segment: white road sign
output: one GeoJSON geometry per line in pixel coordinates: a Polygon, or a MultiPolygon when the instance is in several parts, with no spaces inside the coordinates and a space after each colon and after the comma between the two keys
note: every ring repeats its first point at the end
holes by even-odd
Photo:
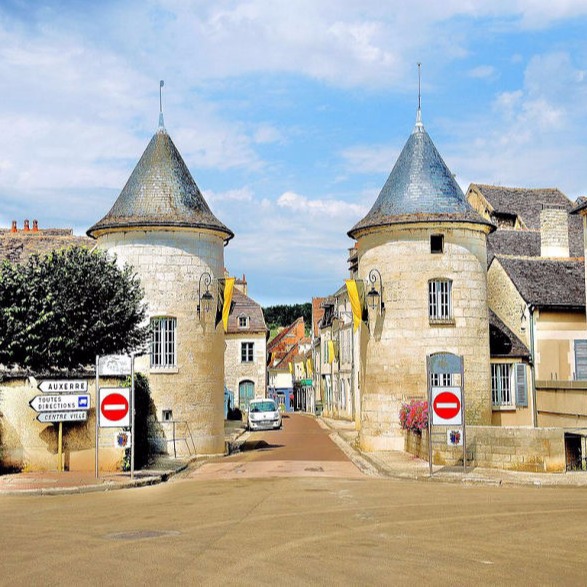
{"type": "Polygon", "coordinates": [[[98,371],[100,376],[120,376],[131,375],[132,367],[132,358],[128,355],[109,355],[105,356],[100,356],[98,360],[98,371]]]}
{"type": "Polygon", "coordinates": [[[63,412],[42,412],[37,415],[37,419],[39,422],[48,423],[69,422],[74,421],[87,421],[87,411],[65,411],[63,412]]]}
{"type": "Polygon", "coordinates": [[[49,395],[35,396],[29,403],[30,407],[38,412],[56,412],[80,410],[88,410],[90,407],[90,394],[72,395],[49,395]]]}
{"type": "Polygon", "coordinates": [[[86,393],[88,390],[88,382],[85,380],[44,380],[39,383],[38,388],[41,391],[45,393],[86,393]]]}

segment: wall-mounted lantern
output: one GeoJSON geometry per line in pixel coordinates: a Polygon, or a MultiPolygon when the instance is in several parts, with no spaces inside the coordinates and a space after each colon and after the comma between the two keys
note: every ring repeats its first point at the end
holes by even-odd
{"type": "Polygon", "coordinates": [[[209,313],[212,307],[213,297],[209,290],[211,284],[212,278],[210,274],[205,272],[200,275],[198,294],[198,299],[197,312],[198,318],[201,318],[202,313],[209,313]],[[202,282],[204,285],[205,290],[202,294],[202,282]]]}
{"type": "Polygon", "coordinates": [[[383,300],[383,287],[381,275],[378,269],[372,268],[369,274],[369,280],[371,283],[371,288],[367,294],[367,304],[369,309],[373,311],[378,310],[378,314],[381,315],[385,308],[383,300]]]}

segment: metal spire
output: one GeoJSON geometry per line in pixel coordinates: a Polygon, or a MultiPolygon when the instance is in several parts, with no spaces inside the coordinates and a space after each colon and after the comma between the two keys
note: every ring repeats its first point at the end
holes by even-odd
{"type": "Polygon", "coordinates": [[[164,128],[164,122],[162,108],[162,88],[164,85],[164,80],[160,80],[160,88],[159,92],[160,96],[160,107],[159,122],[159,126],[160,128],[164,128]]]}
{"type": "Polygon", "coordinates": [[[417,114],[416,127],[423,127],[421,115],[421,63],[419,62],[417,63],[418,67],[418,107],[417,114]]]}

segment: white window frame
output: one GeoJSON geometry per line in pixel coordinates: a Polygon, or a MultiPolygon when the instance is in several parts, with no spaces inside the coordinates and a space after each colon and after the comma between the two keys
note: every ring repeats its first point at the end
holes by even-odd
{"type": "Polygon", "coordinates": [[[453,386],[453,373],[433,373],[430,375],[431,379],[431,387],[446,387],[453,386]]]}
{"type": "Polygon", "coordinates": [[[249,327],[249,317],[243,314],[238,316],[238,327],[241,329],[245,329],[249,327]]]}
{"type": "Polygon", "coordinates": [[[150,320],[151,332],[150,355],[150,367],[153,369],[165,369],[177,367],[177,319],[173,317],[155,317],[150,320]]]}
{"type": "Polygon", "coordinates": [[[429,321],[432,323],[453,323],[452,291],[452,280],[448,279],[433,279],[428,282],[428,303],[429,321]]]}
{"type": "Polygon", "coordinates": [[[248,341],[244,341],[246,342],[241,342],[241,363],[254,363],[254,342],[248,341]]]}
{"type": "Polygon", "coordinates": [[[498,407],[515,408],[515,383],[513,379],[515,372],[514,363],[491,363],[491,381],[492,403],[493,407],[498,407]]]}

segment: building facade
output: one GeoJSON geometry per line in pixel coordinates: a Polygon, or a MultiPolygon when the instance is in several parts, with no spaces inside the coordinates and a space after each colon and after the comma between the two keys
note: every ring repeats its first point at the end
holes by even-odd
{"type": "Polygon", "coordinates": [[[98,246],[116,256],[119,263],[131,265],[139,275],[145,294],[152,334],[150,348],[139,360],[139,368],[148,375],[157,417],[169,441],[177,445],[179,454],[222,454],[224,450],[224,330],[217,324],[216,315],[220,297],[219,280],[224,278],[224,247],[234,234],[213,215],[161,120],[158,128],[111,210],[88,230],[88,235],[96,240],[98,246]],[[172,430],[184,440],[178,443],[172,436],[172,430]]]}
{"type": "Polygon", "coordinates": [[[471,207],[425,130],[418,111],[417,123],[377,200],[367,215],[348,232],[357,242],[358,280],[372,286],[374,303],[369,312],[367,337],[362,341],[360,353],[361,415],[360,446],[366,451],[404,448],[404,437],[399,421],[400,406],[407,400],[428,397],[427,355],[440,352],[462,356],[464,364],[464,391],[467,409],[466,418],[470,424],[491,424],[491,408],[489,371],[489,328],[487,304],[487,236],[495,227],[471,207]]]}

